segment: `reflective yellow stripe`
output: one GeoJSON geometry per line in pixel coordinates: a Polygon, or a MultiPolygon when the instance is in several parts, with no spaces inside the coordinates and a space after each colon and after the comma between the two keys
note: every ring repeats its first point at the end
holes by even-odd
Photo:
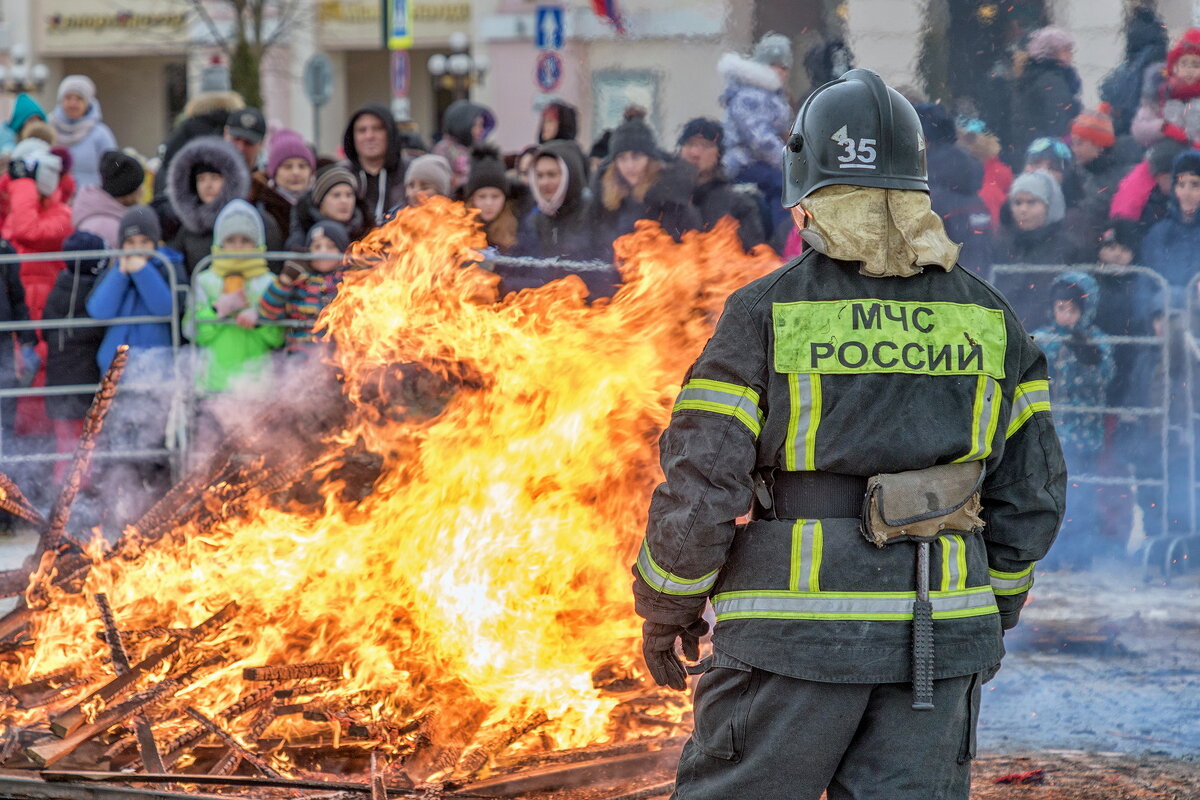
{"type": "Polygon", "coordinates": [[[995,594],[1001,596],[1009,596],[1023,593],[1029,590],[1034,584],[1034,563],[1019,572],[1006,572],[989,569],[989,578],[990,584],[995,594]]]}
{"type": "MultiPolygon", "coordinates": [[[[915,592],[807,592],[785,591],[739,591],[719,594],[712,598],[718,621],[738,619],[794,619],[840,621],[898,621],[911,620],[915,592]]],[[[934,619],[964,618],[999,613],[991,587],[983,586],[963,590],[933,591],[930,595],[934,619]]]]}
{"type": "Polygon", "coordinates": [[[764,416],[759,406],[759,395],[752,388],[708,379],[692,379],[684,385],[673,408],[673,413],[685,410],[694,410],[710,412],[734,417],[744,425],[756,439],[760,433],[764,416]]]}
{"type": "Polygon", "coordinates": [[[1000,388],[998,383],[990,377],[981,375],[977,379],[977,383],[972,415],[971,434],[971,447],[967,454],[955,460],[955,463],[984,460],[991,454],[992,444],[998,425],[1000,402],[1000,388]]]}
{"type": "Polygon", "coordinates": [[[1050,412],[1051,408],[1050,403],[1049,384],[1048,380],[1035,380],[1018,385],[1014,397],[1009,424],[1006,431],[1006,438],[1011,438],[1036,412],[1050,412]]]}
{"type": "Polygon", "coordinates": [[[821,550],[823,543],[822,523],[818,520],[796,520],[792,528],[791,559],[789,585],[793,591],[804,592],[820,592],[819,573],[821,561],[821,550]]]}
{"type": "Polygon", "coordinates": [[[659,566],[653,559],[650,553],[648,542],[644,540],[637,560],[636,567],[643,580],[654,589],[665,594],[681,596],[706,595],[716,583],[718,571],[714,571],[695,579],[684,578],[673,574],[659,566]]]}
{"type": "Polygon", "coordinates": [[[784,456],[785,468],[790,471],[804,470],[809,471],[816,470],[816,438],[821,416],[821,383],[819,375],[804,373],[788,373],[789,403],[789,421],[784,456]]]}
{"type": "Polygon", "coordinates": [[[966,588],[967,569],[966,560],[966,542],[961,535],[951,534],[940,537],[938,541],[942,558],[942,579],[940,585],[943,590],[961,590],[966,588]]]}
{"type": "Polygon", "coordinates": [[[805,470],[816,471],[816,437],[822,410],[822,397],[821,378],[819,374],[812,374],[810,387],[812,400],[810,408],[810,415],[808,429],[805,438],[805,470]]]}

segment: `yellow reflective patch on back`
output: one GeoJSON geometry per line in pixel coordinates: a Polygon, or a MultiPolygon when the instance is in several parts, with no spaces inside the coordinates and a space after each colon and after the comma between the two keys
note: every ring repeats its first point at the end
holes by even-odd
{"type": "Polygon", "coordinates": [[[773,304],[773,321],[775,337],[774,368],[779,373],[855,374],[868,373],[898,373],[940,375],[987,375],[998,380],[1004,378],[1007,337],[1003,311],[975,305],[944,302],[886,302],[870,299],[807,301],[773,304]]]}

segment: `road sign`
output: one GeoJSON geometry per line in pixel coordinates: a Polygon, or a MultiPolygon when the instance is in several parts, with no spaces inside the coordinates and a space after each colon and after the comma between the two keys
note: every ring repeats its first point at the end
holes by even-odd
{"type": "Polygon", "coordinates": [[[390,72],[393,97],[398,98],[406,97],[409,91],[410,67],[409,50],[392,50],[391,55],[391,67],[390,72]]]}
{"type": "Polygon", "coordinates": [[[332,97],[333,85],[333,72],[331,62],[323,53],[314,53],[305,63],[303,80],[305,93],[310,102],[315,106],[320,107],[327,103],[332,97]]]}
{"type": "Polygon", "coordinates": [[[549,92],[556,90],[562,82],[564,67],[563,61],[558,51],[548,50],[539,54],[536,64],[535,73],[536,82],[542,91],[549,92]]]}
{"type": "Polygon", "coordinates": [[[536,7],[535,28],[536,47],[540,50],[561,50],[564,42],[564,16],[563,7],[558,5],[541,5],[536,7]]]}
{"type": "Polygon", "coordinates": [[[410,48],[413,42],[412,29],[412,13],[413,3],[409,0],[385,0],[387,45],[389,49],[394,50],[410,48]]]}

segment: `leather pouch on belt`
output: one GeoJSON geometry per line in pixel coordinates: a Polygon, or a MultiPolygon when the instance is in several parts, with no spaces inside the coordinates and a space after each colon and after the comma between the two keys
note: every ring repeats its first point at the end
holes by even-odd
{"type": "Polygon", "coordinates": [[[862,517],[864,536],[878,547],[899,541],[931,541],[945,534],[979,531],[982,527],[980,492],[984,474],[983,461],[974,461],[966,463],[934,466],[926,469],[890,474],[879,474],[869,478],[862,517]]]}

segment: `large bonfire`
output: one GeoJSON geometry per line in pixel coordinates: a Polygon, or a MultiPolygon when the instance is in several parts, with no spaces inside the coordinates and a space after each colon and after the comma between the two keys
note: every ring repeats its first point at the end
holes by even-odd
{"type": "MultiPolygon", "coordinates": [[[[0,685],[14,686],[68,668],[88,679],[56,701],[69,707],[112,676],[94,595],[105,593],[123,629],[189,628],[233,601],[239,612],[206,647],[221,656],[202,665],[170,702],[214,717],[244,694],[243,668],[267,664],[336,662],[342,675],[323,689],[330,699],[365,706],[375,720],[427,719],[426,734],[434,738],[536,718],[544,747],[570,747],[625,737],[611,713],[618,697],[596,688],[595,671],[602,665],[636,675],[638,622],[631,609],[629,568],[640,542],[650,492],[660,478],[655,447],[685,370],[703,348],[728,293],[778,265],[772,252],[743,255],[732,224],[676,242],[649,223],[616,244],[625,284],[612,299],[587,304],[584,283],[574,278],[499,299],[496,276],[474,265],[486,243],[473,214],[457,203],[436,199],[403,213],[359,245],[355,256],[375,266],[353,270],[318,325],[331,337],[349,411],[347,425],[329,433],[308,475],[332,476],[351,450],[366,450],[383,464],[369,492],[354,495],[336,480],[324,480],[319,503],[264,502],[178,529],[132,558],[103,559],[104,540],[97,535],[89,549],[95,562],[81,587],[50,587],[27,633],[34,643],[0,665],[0,685]],[[438,388],[433,409],[421,399],[426,385],[438,388]]],[[[273,734],[298,737],[322,724],[298,717],[277,721],[273,734]]],[[[155,734],[165,738],[192,723],[187,716],[156,713],[155,734]]],[[[46,708],[23,710],[11,704],[0,713],[12,725],[46,717],[46,708]]],[[[163,680],[178,666],[165,659],[147,680],[163,680]]],[[[149,637],[129,655],[134,662],[156,643],[149,637]]],[[[92,718],[104,708],[98,700],[85,711],[92,718]]]]}

